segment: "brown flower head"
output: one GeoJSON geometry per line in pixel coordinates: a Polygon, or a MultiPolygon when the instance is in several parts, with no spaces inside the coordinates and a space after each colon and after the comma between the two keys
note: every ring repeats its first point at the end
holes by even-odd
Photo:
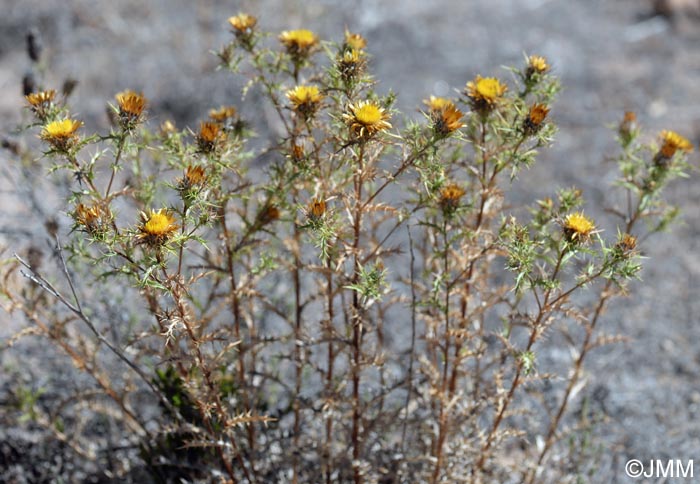
{"type": "Polygon", "coordinates": [[[126,131],[132,131],[142,119],[146,105],[146,98],[141,94],[130,90],[126,90],[117,94],[115,97],[118,107],[119,125],[126,131]]]}
{"type": "Polygon", "coordinates": [[[492,111],[497,104],[501,101],[507,89],[506,85],[502,83],[496,78],[484,78],[477,74],[475,80],[467,82],[466,93],[470,100],[471,104],[473,110],[482,114],[486,114],[492,111]]]}
{"type": "Polygon", "coordinates": [[[220,124],[213,122],[201,122],[199,132],[196,137],[200,153],[212,153],[218,150],[223,142],[224,138],[224,133],[220,124]]]}
{"type": "Polygon", "coordinates": [[[321,199],[313,199],[309,204],[307,211],[307,215],[311,222],[316,222],[320,220],[325,216],[326,210],[326,204],[325,200],[321,199]]]}
{"type": "Polygon", "coordinates": [[[618,127],[618,133],[624,145],[628,145],[636,135],[638,128],[637,121],[637,117],[635,113],[631,111],[626,111],[623,118],[618,127]]]}
{"type": "Polygon", "coordinates": [[[140,243],[144,243],[151,246],[158,246],[162,245],[172,237],[179,227],[173,215],[165,209],[153,210],[149,213],[141,212],[142,221],[137,238],[140,243]]]}
{"type": "Polygon", "coordinates": [[[207,177],[205,170],[202,166],[194,165],[188,165],[185,170],[184,175],[178,182],[178,189],[182,192],[190,192],[193,190],[198,190],[202,188],[206,181],[207,177]]]}
{"type": "Polygon", "coordinates": [[[43,127],[40,137],[46,141],[55,149],[59,151],[66,151],[74,145],[78,138],[76,134],[77,129],[81,127],[83,123],[79,121],[68,119],[52,121],[43,127]]]}
{"type": "Polygon", "coordinates": [[[269,204],[264,206],[261,210],[257,215],[257,222],[260,226],[264,226],[269,224],[279,219],[280,217],[280,211],[274,204],[269,204]]]}
{"type": "Polygon", "coordinates": [[[523,123],[523,130],[526,135],[532,135],[540,131],[546,118],[550,110],[545,104],[534,103],[530,108],[528,114],[523,123]]]}
{"type": "Polygon", "coordinates": [[[370,101],[361,101],[355,104],[349,104],[347,113],[343,114],[343,118],[353,133],[358,138],[367,140],[377,133],[388,130],[393,126],[387,121],[390,117],[386,112],[384,108],[380,107],[376,102],[370,101]]]}
{"type": "Polygon", "coordinates": [[[433,128],[436,134],[440,136],[446,136],[465,125],[461,121],[463,114],[455,105],[451,100],[439,97],[431,96],[428,100],[424,100],[424,104],[428,105],[429,115],[433,123],[433,128]]]}
{"type": "Polygon", "coordinates": [[[627,233],[623,233],[620,237],[619,241],[617,242],[616,247],[622,255],[627,256],[631,254],[636,250],[637,244],[637,238],[627,233]]]}

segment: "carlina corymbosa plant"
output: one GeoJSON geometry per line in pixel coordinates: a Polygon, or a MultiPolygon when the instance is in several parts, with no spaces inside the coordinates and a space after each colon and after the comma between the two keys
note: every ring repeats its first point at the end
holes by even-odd
{"type": "Polygon", "coordinates": [[[588,206],[578,188],[562,188],[524,210],[510,207],[508,191],[554,137],[553,104],[559,85],[546,58],[533,55],[503,78],[474,75],[449,98],[425,94],[419,120],[404,122],[394,106],[395,96],[375,93],[368,42],[358,33],[341,32],[338,42],[324,40],[309,30],[289,30],[269,36],[255,16],[241,13],[229,19],[230,41],[217,52],[221,68],[249,80],[244,89],[264,96],[284,131],[270,146],[251,148],[252,131],[237,102],[211,107],[196,127],[182,128],[160,118],[143,93],[125,88],[109,102],[111,130],[97,134],[69,109],[68,94],[39,84],[26,93],[27,131],[41,147],[13,150],[25,173],[42,175],[48,170],[63,204],[48,215],[47,232],[55,249],[51,262],[22,254],[4,261],[1,289],[5,310],[28,325],[14,340],[31,335],[47,340],[74,364],[73,372],[87,376],[65,401],[32,407],[31,418],[97,469],[110,465],[110,474],[127,483],[135,467],[143,467],[154,482],[413,483],[569,482],[578,471],[562,464],[578,447],[568,444],[582,429],[569,413],[584,380],[585,363],[595,348],[619,340],[603,332],[605,308],[638,276],[647,237],[667,228],[679,212],[663,200],[664,189],[687,171],[691,143],[671,130],[649,138],[629,112],[618,126],[618,204],[604,212],[588,206]],[[571,360],[547,372],[539,369],[537,356],[554,344],[570,349],[571,360]],[[86,432],[97,415],[112,421],[109,436],[86,432]],[[555,386],[545,409],[539,396],[545,383],[555,386]],[[594,213],[609,213],[610,220],[593,220],[594,213]],[[617,235],[600,228],[617,223],[617,235]],[[271,161],[263,167],[256,162],[261,154],[271,161]]]}

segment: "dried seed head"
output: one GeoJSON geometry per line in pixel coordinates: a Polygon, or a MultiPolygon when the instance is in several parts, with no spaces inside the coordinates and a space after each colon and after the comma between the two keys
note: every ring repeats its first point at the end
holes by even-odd
{"type": "Polygon", "coordinates": [[[87,206],[81,203],[76,206],[73,217],[77,225],[84,231],[92,235],[98,235],[106,232],[113,218],[112,214],[109,208],[97,203],[87,206]]]}
{"type": "Polygon", "coordinates": [[[31,28],[27,33],[26,37],[27,45],[27,54],[31,61],[35,62],[39,62],[41,55],[43,51],[43,43],[42,43],[39,31],[35,28],[31,28]]]}

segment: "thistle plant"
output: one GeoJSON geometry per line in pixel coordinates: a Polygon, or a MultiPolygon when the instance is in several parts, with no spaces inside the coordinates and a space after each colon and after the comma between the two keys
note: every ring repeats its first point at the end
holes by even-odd
{"type": "MultiPolygon", "coordinates": [[[[38,174],[48,169],[66,203],[52,214],[63,226],[50,229],[56,267],[38,266],[20,256],[5,262],[2,292],[5,309],[33,329],[19,334],[45,337],[92,379],[87,393],[73,396],[77,402],[96,392],[109,402],[86,406],[92,412],[108,412],[131,453],[117,472],[126,480],[134,461],[143,462],[154,481],[299,482],[562,482],[566,469],[544,469],[551,454],[566,452],[567,416],[593,349],[618,340],[602,331],[605,308],[639,276],[646,237],[667,228],[679,212],[662,198],[666,186],[686,173],[691,144],[676,132],[664,131],[657,142],[643,134],[631,112],[618,128],[619,204],[606,210],[618,223],[618,234],[603,232],[578,188],[560,189],[522,211],[509,206],[508,193],[557,132],[550,115],[560,86],[545,58],[533,55],[503,78],[475,76],[449,99],[426,93],[420,120],[402,121],[393,94],[378,95],[370,69],[370,48],[361,34],[345,32],[338,42],[322,40],[310,30],[288,30],[276,36],[263,32],[256,17],[242,13],[230,18],[231,40],[217,52],[221,68],[248,79],[244,94],[255,90],[271,105],[284,131],[269,148],[250,148],[251,124],[234,105],[214,107],[196,128],[177,128],[170,120],[153,127],[145,94],[130,90],[117,93],[110,107],[112,130],[93,134],[51,88],[27,94],[27,108],[35,120],[25,129],[41,137],[43,157],[32,166],[38,174]],[[563,384],[553,413],[547,414],[528,390],[554,377],[539,370],[538,356],[556,341],[561,332],[575,349],[570,366],[556,371],[563,384]],[[256,161],[263,153],[272,161],[262,169],[256,161]],[[543,445],[530,445],[540,435],[543,445]]],[[[44,415],[34,407],[31,417],[101,467],[103,439],[89,445],[79,432],[60,431],[55,422],[86,418],[77,408],[58,407],[44,415]]],[[[33,160],[34,150],[17,154],[33,160]]]]}

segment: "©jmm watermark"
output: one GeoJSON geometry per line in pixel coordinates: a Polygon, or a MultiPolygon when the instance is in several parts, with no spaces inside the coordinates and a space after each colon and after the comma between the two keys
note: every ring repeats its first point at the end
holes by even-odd
{"type": "Polygon", "coordinates": [[[694,478],[694,464],[693,460],[672,459],[665,460],[659,459],[652,459],[647,461],[643,461],[636,459],[630,459],[625,466],[625,471],[628,476],[632,478],[666,478],[670,477],[685,478],[694,478]]]}

